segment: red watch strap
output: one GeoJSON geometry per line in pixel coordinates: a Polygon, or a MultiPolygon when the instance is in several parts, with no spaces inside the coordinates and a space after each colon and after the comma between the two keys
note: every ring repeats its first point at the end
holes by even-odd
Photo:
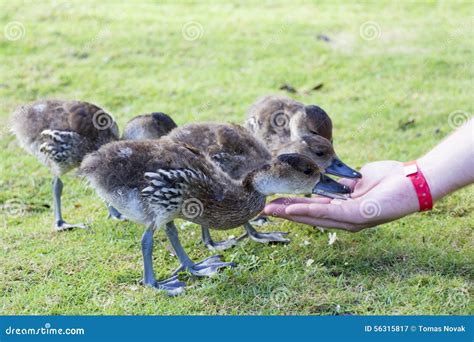
{"type": "Polygon", "coordinates": [[[433,203],[431,192],[428,184],[422,172],[419,168],[416,161],[412,161],[404,163],[404,168],[405,174],[411,181],[415,189],[418,199],[419,203],[420,211],[426,211],[432,209],[433,203]]]}

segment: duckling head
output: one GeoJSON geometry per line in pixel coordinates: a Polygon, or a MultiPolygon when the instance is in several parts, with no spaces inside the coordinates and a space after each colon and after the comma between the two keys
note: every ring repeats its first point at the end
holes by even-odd
{"type": "Polygon", "coordinates": [[[154,112],[154,113],[136,116],[129,121],[125,127],[122,139],[125,140],[136,140],[157,139],[168,134],[172,130],[177,127],[176,123],[167,114],[160,112],[154,112]]]}
{"type": "Polygon", "coordinates": [[[341,177],[352,178],[361,178],[361,174],[344,163],[339,159],[334,150],[332,143],[327,139],[321,136],[315,135],[305,135],[298,141],[294,141],[281,148],[280,153],[299,153],[309,158],[324,172],[341,177]]]}
{"type": "Polygon", "coordinates": [[[315,193],[319,183],[324,184],[324,192],[349,193],[351,189],[338,183],[323,175],[317,165],[310,159],[298,153],[289,153],[287,154],[282,154],[275,158],[270,165],[267,165],[256,171],[250,174],[252,184],[256,190],[265,195],[270,195],[278,193],[295,194],[304,194],[315,193]]]}
{"type": "Polygon", "coordinates": [[[296,140],[300,138],[304,135],[318,135],[332,141],[332,121],[328,114],[320,107],[315,105],[309,105],[304,107],[304,111],[302,110],[297,111],[291,118],[289,123],[291,138],[292,140],[296,140]]]}

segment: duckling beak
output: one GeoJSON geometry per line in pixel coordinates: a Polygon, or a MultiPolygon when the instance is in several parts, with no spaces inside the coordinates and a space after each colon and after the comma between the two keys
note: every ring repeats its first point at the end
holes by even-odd
{"type": "Polygon", "coordinates": [[[351,189],[347,186],[339,183],[329,177],[325,175],[321,174],[320,176],[320,180],[313,189],[313,194],[315,194],[331,198],[346,199],[346,197],[340,194],[351,194],[351,189]]]}
{"type": "Polygon", "coordinates": [[[351,168],[345,164],[339,159],[335,157],[330,165],[324,170],[328,173],[336,176],[350,178],[360,178],[362,177],[361,173],[358,172],[351,168]]]}

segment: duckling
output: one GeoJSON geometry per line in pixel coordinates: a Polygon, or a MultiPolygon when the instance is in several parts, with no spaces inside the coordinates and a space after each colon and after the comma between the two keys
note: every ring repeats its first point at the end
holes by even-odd
{"type": "MultiPolygon", "coordinates": [[[[233,124],[190,124],[177,128],[170,133],[168,137],[176,142],[185,143],[207,153],[213,161],[217,163],[223,171],[230,175],[234,179],[241,179],[250,171],[269,163],[272,158],[270,153],[261,141],[253,136],[250,132],[241,126],[233,124]]],[[[322,170],[332,167],[337,159],[331,144],[327,139],[319,136],[307,136],[303,142],[298,141],[290,142],[284,146],[282,153],[298,153],[314,159],[318,168],[322,170]]],[[[289,242],[290,240],[286,238],[287,232],[279,232],[261,233],[256,231],[249,222],[244,227],[247,233],[237,239],[230,239],[219,242],[214,242],[207,227],[202,226],[202,238],[205,245],[210,249],[226,249],[232,247],[244,236],[248,236],[255,241],[263,243],[274,242],[289,242]]],[[[320,192],[320,195],[334,197],[338,195],[320,192]]],[[[345,193],[350,192],[347,187],[345,193]]]]}
{"type": "Polygon", "coordinates": [[[247,115],[246,127],[255,135],[264,141],[271,151],[277,150],[283,144],[307,134],[314,134],[322,136],[331,141],[332,141],[332,121],[328,114],[320,107],[313,105],[307,106],[297,101],[285,96],[275,95],[269,95],[258,99],[249,109],[247,115]]]}
{"type": "MultiPolygon", "coordinates": [[[[169,115],[161,112],[152,112],[154,113],[140,115],[136,116],[127,122],[122,135],[122,140],[138,140],[157,139],[168,134],[168,133],[178,126],[169,115]]],[[[128,219],[112,206],[109,206],[109,217],[122,221],[128,219]]]]}
{"type": "Polygon", "coordinates": [[[219,165],[221,169],[235,179],[239,179],[252,170],[268,163],[272,157],[270,153],[264,144],[253,136],[248,130],[241,126],[236,124],[206,123],[192,123],[177,128],[168,135],[169,138],[178,143],[185,143],[206,153],[219,165]]]}
{"type": "Polygon", "coordinates": [[[340,160],[340,159],[336,154],[332,143],[327,139],[318,135],[310,134],[312,135],[304,135],[298,140],[289,142],[281,146],[278,152],[279,154],[288,153],[297,153],[305,155],[307,157],[312,159],[323,172],[340,177],[354,178],[358,172],[353,170],[340,160]]]}
{"type": "MultiPolygon", "coordinates": [[[[326,139],[332,143],[332,121],[328,114],[320,107],[313,105],[306,106],[299,102],[285,96],[271,95],[260,99],[250,107],[245,125],[254,135],[263,141],[274,156],[281,152],[282,148],[293,141],[301,140],[305,136],[320,136],[326,139]]],[[[325,171],[342,177],[353,178],[360,178],[361,174],[340,161],[339,159],[334,159],[334,164],[325,171]]]]}
{"type": "Polygon", "coordinates": [[[154,112],[150,114],[139,115],[133,118],[126,124],[122,137],[123,140],[134,140],[157,139],[167,134],[178,126],[169,115],[161,112],[154,112]]]}
{"type": "MultiPolygon", "coordinates": [[[[199,123],[201,124],[189,124],[177,128],[169,134],[169,138],[177,143],[185,143],[204,152],[226,173],[233,179],[238,180],[242,179],[247,173],[270,162],[272,156],[263,143],[251,135],[244,127],[234,124],[199,123]]],[[[291,241],[285,237],[289,233],[283,232],[279,232],[261,233],[254,229],[250,223],[244,225],[246,233],[237,239],[233,238],[217,242],[213,241],[208,227],[202,226],[202,242],[211,250],[224,250],[233,247],[238,241],[247,236],[256,241],[261,243],[276,242],[281,242],[285,243],[291,241]]]]}
{"type": "Polygon", "coordinates": [[[79,166],[84,156],[109,142],[117,140],[119,136],[117,124],[112,117],[99,107],[90,103],[77,101],[43,100],[27,105],[20,106],[11,116],[11,131],[16,136],[19,143],[27,152],[37,157],[54,175],[52,185],[55,221],[55,230],[60,231],[75,228],[86,228],[85,224],[69,224],[63,220],[61,208],[61,199],[63,184],[60,177],[69,171],[79,166]]]}
{"type": "Polygon", "coordinates": [[[144,266],[143,284],[165,291],[170,295],[176,295],[183,291],[185,284],[178,280],[176,273],[186,269],[195,276],[210,276],[223,267],[232,267],[233,263],[221,261],[221,256],[212,256],[196,264],[189,258],[180,243],[177,230],[173,221],[179,218],[207,227],[218,229],[230,229],[245,224],[264,208],[266,196],[276,193],[289,193],[317,191],[319,184],[323,184],[332,191],[337,192],[343,189],[342,185],[334,181],[327,182],[314,163],[308,158],[295,154],[281,155],[272,162],[249,172],[242,180],[235,180],[217,166],[206,153],[183,143],[177,143],[166,136],[158,140],[130,141],[119,141],[102,146],[98,151],[88,155],[83,161],[80,168],[80,174],[86,178],[102,199],[111,204],[132,220],[147,226],[141,241],[144,266]],[[180,262],[180,266],[173,274],[171,278],[158,282],[155,277],[152,264],[153,238],[154,231],[164,224],[166,234],[180,262]]]}

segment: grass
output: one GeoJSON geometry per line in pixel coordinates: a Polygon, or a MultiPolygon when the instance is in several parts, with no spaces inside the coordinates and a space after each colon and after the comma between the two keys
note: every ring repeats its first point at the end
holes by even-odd
{"type": "MultiPolygon", "coordinates": [[[[237,268],[224,271],[211,279],[186,279],[191,286],[183,297],[172,298],[138,285],[142,270],[139,242],[143,227],[132,223],[119,223],[107,219],[105,208],[94,192],[72,173],[64,179],[63,212],[69,222],[87,221],[93,229],[57,233],[52,230],[50,176],[47,170],[17,146],[6,127],[7,118],[17,105],[42,98],[82,99],[99,104],[113,114],[121,126],[136,114],[160,110],[172,115],[178,124],[201,121],[243,122],[246,109],[257,97],[271,93],[285,93],[278,88],[286,83],[299,90],[291,96],[304,102],[320,104],[333,118],[336,151],[348,164],[358,167],[375,160],[392,159],[406,161],[419,157],[454,129],[453,112],[471,116],[473,84],[472,4],[468,2],[373,3],[353,4],[331,2],[290,4],[257,2],[183,5],[152,2],[137,4],[32,1],[0,2],[0,57],[0,116],[1,124],[0,157],[0,202],[3,208],[0,224],[0,314],[407,314],[473,314],[473,186],[440,200],[432,212],[421,213],[357,234],[338,232],[336,244],[328,245],[328,235],[303,225],[278,220],[264,230],[291,230],[292,244],[267,246],[248,241],[224,253],[225,260],[238,262],[237,268]],[[11,22],[21,22],[20,31],[15,33],[12,28],[11,22]],[[399,125],[413,119],[415,123],[399,130],[399,125]],[[321,82],[324,86],[316,91],[305,92],[321,82]],[[321,34],[328,36],[329,42],[316,38],[321,34]]],[[[166,277],[177,265],[162,231],[155,235],[154,264],[158,277],[166,277]]],[[[212,254],[200,243],[200,229],[192,224],[181,230],[182,243],[196,261],[212,254]]],[[[217,239],[242,232],[238,229],[214,235],[217,239]]]]}

